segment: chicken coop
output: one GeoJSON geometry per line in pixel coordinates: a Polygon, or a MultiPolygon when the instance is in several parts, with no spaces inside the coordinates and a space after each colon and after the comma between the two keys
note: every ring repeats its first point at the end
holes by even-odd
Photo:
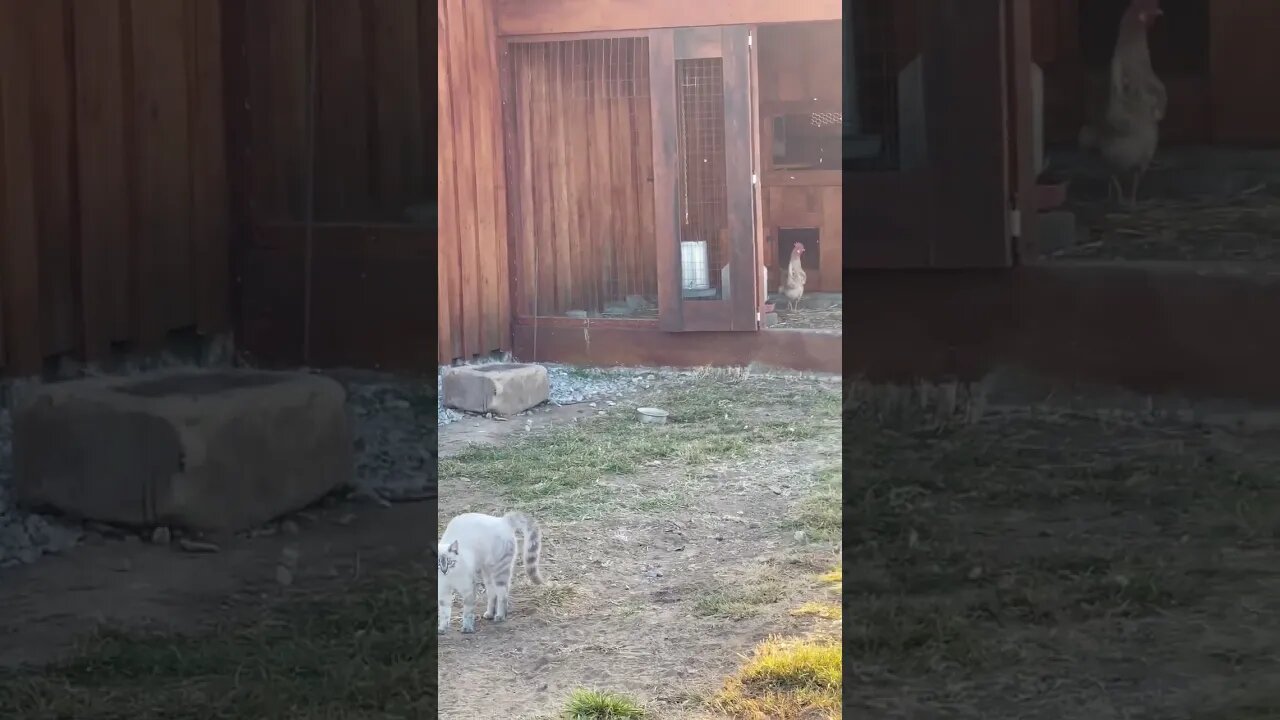
{"type": "Polygon", "coordinates": [[[834,0],[762,1],[693,5],[665,0],[595,2],[555,0],[460,3],[441,0],[441,57],[473,44],[491,43],[494,78],[476,82],[476,66],[441,69],[441,362],[464,361],[493,349],[468,342],[470,270],[484,261],[472,244],[487,236],[503,239],[513,352],[522,360],[673,365],[772,363],[796,368],[838,370],[843,254],[840,163],[842,108],[840,3],[834,0]],[[468,199],[473,188],[491,184],[504,189],[505,215],[495,219],[468,199]],[[490,128],[501,134],[493,144],[473,153],[471,137],[487,136],[490,128]],[[446,287],[445,275],[457,267],[457,286],[446,287]],[[456,159],[487,158],[473,170],[456,159]],[[801,300],[780,303],[787,288],[801,300]],[[485,16],[480,22],[466,23],[469,12],[485,16]]]}
{"type": "Polygon", "coordinates": [[[1280,7],[1246,0],[865,0],[853,4],[846,43],[845,274],[843,290],[858,337],[845,350],[846,371],[876,379],[979,378],[1013,367],[1069,384],[1117,385],[1142,391],[1280,399],[1280,381],[1272,370],[1280,342],[1270,320],[1280,308],[1280,287],[1270,266],[1280,234],[1280,147],[1276,99],[1262,89],[1280,61],[1280,47],[1262,37],[1280,18],[1280,7]],[[1097,147],[1124,135],[1111,124],[1113,99],[1138,86],[1163,101],[1145,109],[1156,138],[1135,202],[1107,197],[1110,175],[1137,173],[1137,168],[1114,166],[1123,153],[1097,147]],[[1145,80],[1144,70],[1159,79],[1162,93],[1145,80]]]}

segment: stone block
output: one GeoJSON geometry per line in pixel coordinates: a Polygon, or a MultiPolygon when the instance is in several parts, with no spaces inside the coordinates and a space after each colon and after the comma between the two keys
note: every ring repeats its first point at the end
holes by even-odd
{"type": "Polygon", "coordinates": [[[549,378],[546,368],[535,364],[505,363],[447,368],[443,378],[443,399],[446,406],[474,413],[495,413],[501,415],[513,415],[545,402],[549,397],[549,378]]]}
{"type": "Polygon", "coordinates": [[[105,377],[29,387],[13,399],[14,493],[19,502],[32,507],[50,507],[80,518],[134,525],[171,525],[202,530],[242,530],[305,506],[354,479],[354,451],[343,386],[331,379],[309,374],[227,370],[169,370],[132,377],[105,377]]]}

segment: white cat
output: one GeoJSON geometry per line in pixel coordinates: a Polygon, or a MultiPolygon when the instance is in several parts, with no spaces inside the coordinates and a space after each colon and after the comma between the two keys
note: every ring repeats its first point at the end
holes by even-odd
{"type": "Polygon", "coordinates": [[[462,633],[475,633],[475,615],[476,581],[484,583],[487,599],[487,607],[483,617],[500,623],[507,615],[511,581],[515,561],[516,543],[515,530],[521,531],[525,536],[524,562],[527,575],[534,585],[542,582],[538,567],[540,551],[541,533],[536,523],[523,513],[511,512],[502,517],[476,513],[465,513],[451,519],[438,545],[438,632],[444,634],[448,629],[451,621],[454,592],[462,596],[462,633]]]}

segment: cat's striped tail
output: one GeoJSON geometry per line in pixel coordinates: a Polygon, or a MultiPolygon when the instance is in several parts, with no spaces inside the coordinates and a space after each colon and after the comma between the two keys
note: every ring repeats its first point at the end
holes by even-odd
{"type": "Polygon", "coordinates": [[[524,563],[527,575],[533,584],[542,584],[542,579],[539,569],[541,537],[540,528],[534,520],[522,512],[509,512],[503,518],[513,529],[522,532],[524,536],[524,563]]]}

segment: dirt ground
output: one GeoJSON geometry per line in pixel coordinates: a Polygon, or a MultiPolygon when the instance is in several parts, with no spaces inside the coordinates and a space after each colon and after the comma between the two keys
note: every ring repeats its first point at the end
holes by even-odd
{"type": "MultiPolygon", "coordinates": [[[[540,519],[543,529],[542,586],[533,586],[521,575],[514,584],[511,617],[502,625],[480,620],[475,635],[458,633],[457,612],[451,632],[440,638],[440,718],[494,717],[494,707],[513,720],[555,717],[573,690],[584,688],[626,693],[640,700],[656,718],[712,718],[702,702],[719,688],[756,643],[773,634],[802,635],[813,632],[815,619],[791,615],[796,607],[822,593],[813,578],[838,566],[838,384],[807,381],[790,408],[765,395],[753,401],[747,386],[711,392],[692,409],[671,398],[663,405],[684,420],[710,406],[705,418],[732,416],[740,431],[763,428],[776,440],[769,446],[682,445],[697,429],[672,428],[660,439],[676,458],[642,460],[640,471],[600,476],[584,490],[591,498],[572,497],[575,490],[534,491],[519,487],[522,477],[510,478],[516,489],[466,474],[471,467],[482,474],[494,459],[488,451],[466,450],[458,441],[478,439],[463,423],[441,429],[441,453],[456,462],[441,465],[439,523],[467,510],[499,514],[518,507],[540,519]],[[830,522],[797,539],[797,512],[825,491],[830,522]],[[787,428],[808,418],[811,425],[788,440],[787,428]]],[[[507,447],[501,467],[527,467],[532,484],[544,459],[532,445],[507,447]]],[[[578,422],[596,443],[611,444],[615,432],[634,433],[631,424],[595,417],[578,422]]],[[[559,409],[562,421],[575,410],[559,409]]]]}
{"type": "Polygon", "coordinates": [[[1280,432],[1165,422],[1152,418],[1023,412],[987,416],[978,423],[945,423],[859,411],[845,418],[847,574],[845,638],[848,716],[887,718],[987,718],[1260,720],[1280,717],[1280,691],[1274,681],[1280,671],[1280,432]]]}
{"type": "Polygon", "coordinates": [[[160,547],[135,539],[103,539],[61,555],[48,557],[33,565],[6,570],[0,581],[0,667],[53,662],[69,656],[98,626],[196,632],[241,615],[262,612],[263,606],[284,599],[294,588],[315,591],[338,588],[353,578],[388,568],[427,567],[422,548],[429,545],[428,505],[407,503],[385,508],[367,503],[346,503],[312,510],[294,518],[299,532],[257,538],[217,537],[220,553],[186,553],[172,547],[160,547]],[[286,547],[298,552],[297,568],[290,588],[282,587],[276,578],[276,568],[286,547]]]}

